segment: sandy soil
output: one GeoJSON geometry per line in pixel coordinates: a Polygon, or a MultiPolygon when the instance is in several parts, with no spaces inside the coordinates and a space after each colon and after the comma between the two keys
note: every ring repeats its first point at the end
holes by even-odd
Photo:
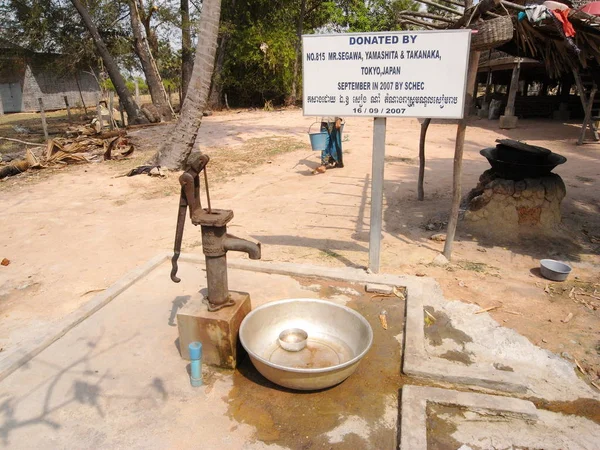
{"type": "MultiPolygon", "coordinates": [[[[512,137],[549,148],[568,157],[568,162],[556,170],[567,184],[567,196],[563,203],[563,225],[558,236],[535,236],[509,242],[471,233],[460,223],[451,265],[442,268],[430,264],[444,245],[428,238],[443,229],[450,207],[455,124],[432,124],[428,133],[425,202],[416,201],[419,123],[412,119],[393,119],[387,124],[384,223],[381,272],[431,275],[441,283],[446,297],[497,309],[491,312],[496,320],[528,337],[533,343],[571,358],[576,358],[590,382],[600,377],[600,336],[598,330],[600,279],[599,275],[600,223],[597,189],[600,182],[600,145],[575,146],[579,126],[546,121],[521,121],[518,130],[497,130],[497,122],[474,119],[466,134],[463,193],[475,186],[479,175],[490,166],[478,151],[493,144],[497,137],[512,137]],[[542,256],[570,261],[575,269],[567,283],[549,283],[535,270],[542,256]],[[571,312],[574,316],[567,322],[562,322],[571,312]]],[[[146,159],[169,135],[171,124],[130,132],[139,148],[132,160],[75,166],[20,175],[0,182],[0,259],[9,258],[11,265],[0,268],[0,347],[16,346],[30,339],[39,327],[66,315],[129,270],[160,252],[172,249],[179,192],[177,173],[162,179],[147,177],[117,177],[146,159]]],[[[365,267],[368,261],[372,119],[348,118],[344,133],[344,167],[317,176],[310,173],[319,163],[319,154],[310,150],[306,133],[313,120],[296,109],[276,112],[244,111],[216,114],[204,120],[196,143],[213,158],[208,169],[213,207],[234,209],[231,233],[263,242],[263,259],[338,266],[365,267]]],[[[199,232],[187,223],[183,251],[201,252],[199,232]]]]}

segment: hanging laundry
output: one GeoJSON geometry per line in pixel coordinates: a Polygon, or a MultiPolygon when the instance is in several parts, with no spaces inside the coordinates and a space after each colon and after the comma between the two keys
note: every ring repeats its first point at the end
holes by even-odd
{"type": "Polygon", "coordinates": [[[552,13],[546,6],[542,5],[529,5],[525,7],[525,12],[527,16],[528,21],[532,23],[538,23],[548,18],[552,17],[552,13]]]}
{"type": "Polygon", "coordinates": [[[557,9],[552,11],[555,17],[561,22],[564,33],[566,37],[573,37],[576,33],[574,28],[568,18],[569,9],[561,10],[557,9]]]}

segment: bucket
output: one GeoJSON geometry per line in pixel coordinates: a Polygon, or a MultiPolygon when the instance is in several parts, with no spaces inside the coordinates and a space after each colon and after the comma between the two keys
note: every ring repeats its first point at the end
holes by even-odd
{"type": "Polygon", "coordinates": [[[314,151],[324,151],[326,148],[326,140],[328,136],[328,132],[321,132],[317,133],[309,133],[309,136],[313,152],[314,151]]]}
{"type": "Polygon", "coordinates": [[[311,128],[314,123],[309,127],[308,133],[313,151],[325,151],[327,144],[328,132],[324,131],[313,133],[310,132],[311,128]]]}
{"type": "MultiPolygon", "coordinates": [[[[323,131],[315,133],[310,132],[311,127],[316,123],[320,123],[321,122],[316,122],[310,125],[308,132],[313,152],[314,151],[322,151],[326,150],[327,146],[327,140],[330,134],[326,131],[323,131]]],[[[342,123],[339,131],[340,135],[343,131],[344,123],[342,123]]]]}

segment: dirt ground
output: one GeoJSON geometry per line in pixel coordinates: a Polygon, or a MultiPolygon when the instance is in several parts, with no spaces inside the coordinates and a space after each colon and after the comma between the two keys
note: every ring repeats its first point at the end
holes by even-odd
{"type": "MultiPolygon", "coordinates": [[[[467,131],[463,171],[463,194],[476,185],[479,175],[490,166],[478,150],[493,145],[496,138],[509,137],[546,147],[567,157],[568,162],[554,170],[564,179],[568,192],[563,204],[563,225],[555,236],[528,236],[507,241],[471,232],[460,222],[450,266],[434,267],[431,262],[444,246],[429,237],[444,230],[450,206],[455,124],[432,123],[428,132],[425,202],[416,201],[419,122],[413,119],[387,120],[384,215],[381,272],[433,276],[441,285],[447,298],[497,308],[489,313],[501,324],[515,329],[536,344],[578,362],[589,382],[600,379],[600,339],[598,321],[600,314],[600,221],[597,189],[600,182],[600,144],[575,146],[579,125],[545,121],[522,120],[516,130],[499,130],[496,122],[473,119],[467,131]],[[547,257],[570,262],[574,269],[567,283],[551,283],[539,276],[539,259],[547,257]]],[[[10,265],[0,267],[0,349],[26,343],[43,325],[60,319],[131,269],[160,252],[172,250],[179,193],[177,173],[161,179],[146,176],[120,177],[128,170],[145,161],[168,137],[173,125],[161,125],[128,133],[138,148],[132,159],[29,172],[0,181],[0,258],[10,259],[10,265]]],[[[368,260],[372,127],[371,119],[348,118],[344,131],[344,167],[316,176],[310,172],[319,164],[319,153],[311,151],[306,133],[314,118],[303,117],[300,109],[278,111],[233,111],[204,118],[197,141],[198,147],[212,157],[208,169],[213,207],[232,209],[236,213],[229,232],[263,243],[263,259],[335,266],[366,267],[368,260]]],[[[184,236],[184,251],[201,253],[199,232],[188,223],[184,236]]],[[[0,129],[9,116],[0,117],[0,129]]]]}

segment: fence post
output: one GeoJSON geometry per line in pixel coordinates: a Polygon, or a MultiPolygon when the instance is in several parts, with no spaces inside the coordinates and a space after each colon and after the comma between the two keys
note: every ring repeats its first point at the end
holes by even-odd
{"type": "Polygon", "coordinates": [[[114,95],[113,91],[109,91],[109,126],[110,130],[114,130],[113,113],[113,107],[114,95]]]}
{"type": "Polygon", "coordinates": [[[70,107],[67,96],[64,96],[64,100],[66,105],[68,115],[68,119],[69,123],[72,123],[72,118],[71,114],[70,107]]]}
{"type": "Polygon", "coordinates": [[[42,125],[43,130],[46,142],[49,138],[47,127],[46,119],[43,102],[42,98],[38,98],[40,110],[42,125]]]}
{"type": "Polygon", "coordinates": [[[100,97],[97,93],[96,100],[97,106],[96,104],[97,112],[97,117],[99,125],[100,132],[102,131],[103,127],[103,122],[102,118],[100,101],[100,97]]]}
{"type": "Polygon", "coordinates": [[[134,78],[135,88],[135,96],[136,102],[139,106],[140,101],[140,97],[138,81],[137,78],[134,78]]]}
{"type": "Polygon", "coordinates": [[[121,119],[122,127],[125,128],[126,126],[124,112],[124,108],[123,104],[119,99],[119,107],[121,119]]]}

